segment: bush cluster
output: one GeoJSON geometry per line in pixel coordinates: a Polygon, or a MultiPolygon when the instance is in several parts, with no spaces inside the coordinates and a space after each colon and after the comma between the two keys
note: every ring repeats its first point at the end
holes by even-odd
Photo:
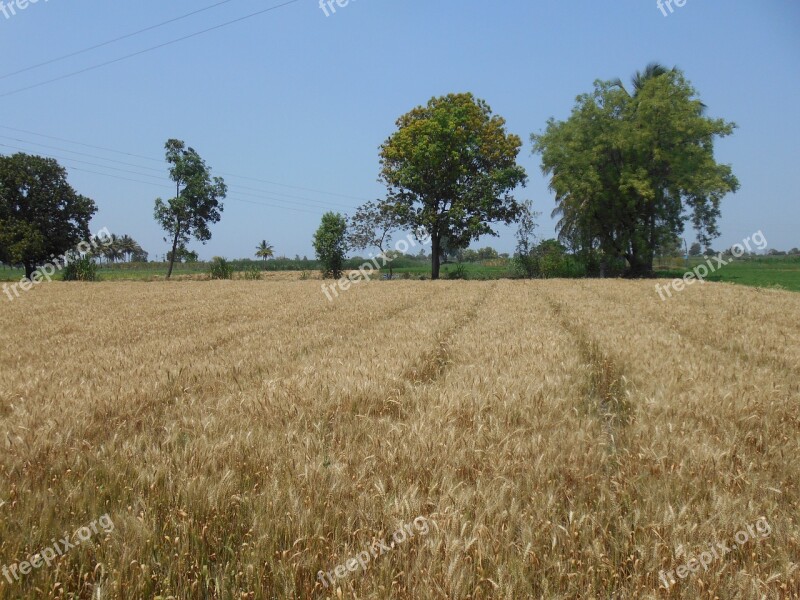
{"type": "Polygon", "coordinates": [[[66,264],[62,272],[62,277],[63,281],[98,281],[97,266],[93,260],[87,256],[82,257],[73,259],[66,264]]]}
{"type": "Polygon", "coordinates": [[[210,264],[210,276],[212,280],[216,280],[231,279],[233,274],[233,267],[227,259],[220,257],[213,257],[213,258],[210,264]]]}

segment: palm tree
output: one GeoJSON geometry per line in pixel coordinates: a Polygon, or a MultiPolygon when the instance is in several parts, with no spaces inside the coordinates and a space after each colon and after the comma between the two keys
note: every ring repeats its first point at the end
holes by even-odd
{"type": "Polygon", "coordinates": [[[137,251],[138,245],[133,238],[126,234],[122,236],[119,240],[119,250],[124,256],[126,261],[130,262],[130,257],[137,251]]]}
{"type": "MultiPolygon", "coordinates": [[[[647,65],[643,71],[637,71],[632,78],[633,93],[633,97],[636,97],[650,80],[657,78],[670,73],[676,73],[678,70],[676,66],[670,69],[658,63],[654,62],[647,65]]],[[[621,79],[616,79],[612,81],[612,85],[618,87],[622,90],[630,97],[631,95],[625,87],[621,79]]],[[[706,105],[700,102],[700,106],[703,112],[707,109],[706,105]]]]}
{"type": "MultiPolygon", "coordinates": [[[[675,68],[670,69],[658,63],[653,62],[647,65],[643,72],[637,71],[632,80],[634,96],[638,94],[649,80],[656,78],[676,70],[675,68]]],[[[617,79],[612,82],[613,85],[618,87],[630,95],[627,91],[621,79],[617,79]]]]}
{"type": "Polygon", "coordinates": [[[113,233],[107,240],[103,250],[104,255],[108,262],[115,262],[123,257],[123,253],[120,246],[120,238],[113,233]]]}
{"type": "Polygon", "coordinates": [[[261,244],[257,248],[256,256],[261,258],[265,261],[274,256],[274,251],[273,246],[265,241],[267,240],[262,240],[261,244]]]}

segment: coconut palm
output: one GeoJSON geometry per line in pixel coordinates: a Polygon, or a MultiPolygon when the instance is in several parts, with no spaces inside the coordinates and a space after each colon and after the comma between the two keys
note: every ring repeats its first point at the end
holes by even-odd
{"type": "Polygon", "coordinates": [[[261,244],[257,248],[256,256],[261,258],[265,261],[274,256],[274,247],[265,240],[262,240],[261,244]]]}
{"type": "Polygon", "coordinates": [[[107,240],[103,248],[103,253],[108,262],[115,262],[123,258],[124,255],[120,246],[120,239],[116,234],[112,234],[107,240]]]}
{"type": "MultiPolygon", "coordinates": [[[[654,62],[647,65],[643,71],[637,71],[632,78],[633,97],[637,96],[649,81],[667,74],[677,72],[677,66],[670,69],[658,63],[654,62]]],[[[613,85],[618,87],[624,91],[628,96],[632,96],[625,87],[621,79],[612,80],[613,85]]],[[[707,105],[700,103],[702,110],[705,111],[707,105]]]]}
{"type": "Polygon", "coordinates": [[[125,261],[129,262],[132,255],[136,252],[139,247],[135,240],[127,234],[122,236],[119,240],[119,250],[124,256],[125,261]]]}
{"type": "MultiPolygon", "coordinates": [[[[658,63],[653,62],[647,65],[644,71],[637,71],[632,80],[634,96],[638,94],[649,80],[659,77],[676,69],[670,69],[658,63]]],[[[615,79],[612,83],[628,93],[621,79],[615,79]]]]}

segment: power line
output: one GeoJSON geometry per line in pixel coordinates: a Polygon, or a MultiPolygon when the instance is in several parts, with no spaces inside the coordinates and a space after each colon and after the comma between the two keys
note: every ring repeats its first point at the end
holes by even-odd
{"type": "MultiPolygon", "coordinates": [[[[100,164],[71,157],[60,156],[50,153],[49,157],[59,160],[69,160],[94,166],[142,176],[163,179],[165,170],[107,158],[95,155],[39,143],[13,137],[0,135],[1,139],[12,140],[24,144],[42,147],[114,163],[156,172],[160,175],[155,175],[122,169],[108,165],[100,164]]],[[[268,190],[264,190],[234,183],[230,183],[227,187],[251,191],[276,197],[280,202],[285,198],[310,202],[326,208],[336,207],[354,210],[352,206],[283,193],[279,193],[268,190]]],[[[28,148],[2,143],[0,141],[0,146],[16,150],[28,152],[28,148]]],[[[246,195],[254,195],[244,192],[235,192],[246,195]]]]}
{"type": "Polygon", "coordinates": [[[149,167],[103,157],[91,154],[68,149],[58,147],[31,141],[4,135],[0,135],[0,138],[14,141],[26,144],[79,155],[103,160],[119,164],[130,166],[135,166],[138,168],[155,171],[162,173],[164,172],[164,168],[149,167]]]}
{"type": "Polygon", "coordinates": [[[221,175],[238,178],[284,187],[334,196],[364,202],[369,200],[363,197],[358,197],[323,191],[317,189],[288,185],[272,181],[245,176],[228,173],[220,172],[221,175]]]}
{"type": "MultiPolygon", "coordinates": [[[[155,162],[163,164],[164,160],[142,155],[122,151],[101,146],[93,145],[58,137],[52,136],[0,124],[0,128],[63,142],[89,148],[96,149],[155,162]]],[[[281,187],[306,191],[363,202],[368,201],[367,198],[331,192],[317,189],[285,184],[273,181],[219,171],[219,174],[224,176],[238,178],[281,187]]],[[[107,160],[111,161],[111,159],[102,159],[107,160]]]]}
{"type": "Polygon", "coordinates": [[[125,152],[101,146],[92,145],[63,138],[47,135],[22,129],[15,128],[3,125],[0,125],[0,128],[45,138],[77,145],[106,151],[114,153],[154,161],[163,164],[164,159],[156,159],[151,157],[125,152]]]}
{"type": "Polygon", "coordinates": [[[222,0],[214,4],[162,22],[116,38],[76,51],[39,63],[0,76],[0,80],[48,65],[118,42],[164,26],[190,17],[228,3],[234,0],[222,0]]]}
{"type": "MultiPolygon", "coordinates": [[[[120,176],[67,165],[69,169],[76,171],[98,175],[131,182],[156,186],[172,190],[171,186],[148,181],[143,181],[120,176]]],[[[264,202],[258,202],[228,196],[226,200],[263,206],[276,209],[291,210],[296,212],[300,212],[317,215],[321,214],[322,208],[318,211],[314,211],[301,208],[297,208],[275,205],[264,202]]]]}
{"type": "MultiPolygon", "coordinates": [[[[261,193],[255,194],[240,191],[237,189],[229,190],[236,194],[261,199],[266,199],[284,204],[288,204],[292,207],[276,206],[278,208],[285,208],[294,210],[294,207],[298,205],[304,207],[314,209],[319,211],[331,208],[327,205],[311,199],[307,199],[311,202],[322,204],[322,206],[315,206],[293,200],[285,200],[278,195],[271,192],[235,185],[228,187],[237,188],[248,189],[261,193]],[[273,197],[267,197],[261,194],[267,194],[273,197]]],[[[107,169],[141,177],[147,177],[164,181],[166,177],[121,168],[113,166],[100,164],[76,158],[59,156],[51,154],[44,155],[63,162],[68,161],[79,163],[85,165],[107,169]]],[[[78,168],[68,163],[69,168],[102,175],[113,176],[109,174],[78,168]]],[[[3,143],[0,143],[0,147],[10,148],[16,150],[25,150],[24,148],[3,143]]],[[[127,179],[139,183],[146,183],[156,185],[167,185],[149,181],[135,180],[127,179]]]]}
{"type": "Polygon", "coordinates": [[[204,34],[278,9],[298,2],[300,0],[288,0],[282,3],[206,29],[175,39],[105,62],[98,64],[42,82],[0,94],[0,98],[9,96],[69,78],[135,57],[152,51],[178,43],[204,34]]]}

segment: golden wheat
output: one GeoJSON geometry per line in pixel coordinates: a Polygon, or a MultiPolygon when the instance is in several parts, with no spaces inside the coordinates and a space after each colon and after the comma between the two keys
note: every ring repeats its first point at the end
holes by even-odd
{"type": "Polygon", "coordinates": [[[329,304],[316,281],[269,281],[48,284],[0,307],[0,567],[20,564],[68,533],[108,513],[115,526],[25,576],[0,579],[0,598],[293,598],[504,599],[547,598],[800,598],[800,415],[800,295],[711,284],[695,286],[662,303],[650,283],[621,281],[379,282],[357,285],[329,304]],[[767,519],[772,530],[667,588],[659,577],[759,519],[767,519]],[[431,527],[325,587],[320,577],[422,515],[431,527]]]}

